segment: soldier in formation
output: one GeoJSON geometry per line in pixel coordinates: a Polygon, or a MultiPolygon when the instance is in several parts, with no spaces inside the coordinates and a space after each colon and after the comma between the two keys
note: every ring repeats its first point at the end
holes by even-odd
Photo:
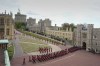
{"type": "Polygon", "coordinates": [[[45,48],[39,47],[39,52],[42,53],[48,53],[52,52],[52,48],[48,47],[43,47],[45,48]]]}

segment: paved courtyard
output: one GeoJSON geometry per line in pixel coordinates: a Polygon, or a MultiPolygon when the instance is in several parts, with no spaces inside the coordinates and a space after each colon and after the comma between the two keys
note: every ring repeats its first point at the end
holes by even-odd
{"type": "Polygon", "coordinates": [[[100,55],[95,54],[88,52],[87,52],[83,50],[80,50],[69,54],[62,57],[61,57],[51,60],[44,62],[33,64],[32,62],[28,62],[28,56],[19,57],[15,59],[11,60],[14,62],[10,63],[13,65],[11,66],[100,66],[100,55]],[[24,57],[26,57],[26,65],[22,65],[22,62],[24,57]]]}
{"type": "MultiPolygon", "coordinates": [[[[22,50],[19,44],[17,42],[16,44],[15,47],[16,45],[15,50],[15,54],[11,62],[11,65],[14,66],[100,66],[100,55],[91,53],[84,50],[79,50],[75,52],[67,54],[67,55],[54,59],[43,62],[36,63],[34,64],[31,62],[29,62],[29,55],[31,54],[22,54],[24,53],[19,50],[22,50]],[[23,58],[26,58],[26,64],[24,65],[22,65],[23,61],[23,58]]],[[[67,47],[68,46],[58,45],[60,46],[52,45],[51,46],[54,50],[55,48],[57,49],[53,51],[55,51],[63,49],[67,47]]],[[[70,47],[69,45],[68,47],[70,47]]],[[[39,54],[38,52],[37,54],[39,54]]],[[[18,38],[17,39],[18,41],[18,38]]]]}

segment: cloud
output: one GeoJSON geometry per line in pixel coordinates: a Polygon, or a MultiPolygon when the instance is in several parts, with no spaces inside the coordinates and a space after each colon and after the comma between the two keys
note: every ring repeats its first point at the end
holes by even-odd
{"type": "Polygon", "coordinates": [[[33,18],[37,17],[35,18],[46,18],[46,17],[51,19],[54,22],[52,23],[56,23],[60,24],[64,22],[72,22],[76,24],[79,23],[85,23],[83,22],[90,23],[94,23],[95,25],[100,24],[99,22],[100,20],[100,0],[4,0],[6,1],[2,0],[0,2],[0,8],[6,10],[4,9],[10,10],[15,12],[13,13],[16,13],[18,8],[20,8],[22,14],[23,13],[29,15],[27,16],[32,16],[33,18]]]}
{"type": "Polygon", "coordinates": [[[26,13],[29,15],[38,15],[40,14],[30,11],[26,13]]]}
{"type": "Polygon", "coordinates": [[[5,11],[6,10],[8,12],[12,11],[14,14],[16,13],[18,8],[19,8],[19,5],[17,0],[0,0],[0,13],[5,11]]]}
{"type": "Polygon", "coordinates": [[[16,0],[0,0],[0,7],[9,8],[13,7],[12,8],[18,7],[18,1],[16,0]]]}

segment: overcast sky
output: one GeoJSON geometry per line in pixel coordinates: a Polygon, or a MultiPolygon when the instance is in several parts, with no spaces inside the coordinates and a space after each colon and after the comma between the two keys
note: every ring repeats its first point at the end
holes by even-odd
{"type": "Polygon", "coordinates": [[[94,24],[95,27],[100,27],[100,0],[0,0],[0,12],[2,12],[6,10],[7,10],[7,12],[11,11],[15,14],[18,10],[18,8],[22,11],[20,12],[27,15],[27,17],[31,17],[39,19],[50,18],[52,21],[53,26],[55,24],[57,24],[59,27],[62,23],[66,22],[67,23],[72,23],[77,24],[84,23],[82,24],[87,23],[87,24],[91,23],[94,24]]]}

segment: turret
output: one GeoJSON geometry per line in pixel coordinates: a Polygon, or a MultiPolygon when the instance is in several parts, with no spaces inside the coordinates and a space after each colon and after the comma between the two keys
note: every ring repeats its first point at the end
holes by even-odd
{"type": "Polygon", "coordinates": [[[83,25],[82,24],[78,24],[77,27],[77,29],[76,34],[77,34],[76,38],[76,42],[77,46],[80,46],[81,42],[81,33],[83,25]]]}

